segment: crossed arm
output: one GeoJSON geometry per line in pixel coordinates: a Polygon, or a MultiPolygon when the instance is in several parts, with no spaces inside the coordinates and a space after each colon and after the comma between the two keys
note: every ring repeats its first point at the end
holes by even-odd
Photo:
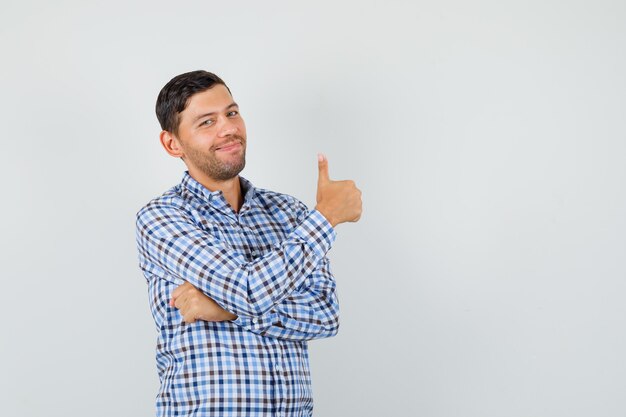
{"type": "Polygon", "coordinates": [[[269,312],[254,318],[238,317],[222,308],[208,296],[187,282],[176,288],[172,294],[170,306],[178,308],[185,322],[192,323],[197,320],[212,321],[225,321],[229,320],[252,332],[266,336],[295,340],[306,340],[333,336],[337,333],[339,324],[338,317],[339,309],[335,289],[335,282],[329,269],[329,260],[325,259],[320,268],[313,272],[307,279],[303,287],[293,291],[290,295],[273,307],[269,312]]]}
{"type": "Polygon", "coordinates": [[[335,238],[333,227],[320,212],[301,210],[301,222],[286,238],[262,257],[249,262],[239,253],[198,226],[182,208],[174,205],[155,204],[139,212],[137,218],[137,239],[143,255],[151,262],[166,270],[173,283],[179,285],[172,298],[177,308],[192,301],[200,313],[196,318],[212,321],[232,320],[236,324],[256,333],[282,338],[300,340],[332,336],[338,331],[338,307],[335,291],[335,284],[325,255],[335,238]]]}

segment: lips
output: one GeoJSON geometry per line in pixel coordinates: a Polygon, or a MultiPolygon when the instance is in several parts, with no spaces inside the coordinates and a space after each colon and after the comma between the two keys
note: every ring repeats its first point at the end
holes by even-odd
{"type": "Polygon", "coordinates": [[[215,149],[217,150],[224,151],[230,151],[238,148],[242,145],[241,144],[239,141],[233,141],[235,142],[230,142],[221,146],[215,149]]]}

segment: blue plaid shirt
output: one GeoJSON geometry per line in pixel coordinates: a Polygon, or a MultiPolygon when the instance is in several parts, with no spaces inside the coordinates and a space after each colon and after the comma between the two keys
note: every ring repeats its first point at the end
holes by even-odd
{"type": "Polygon", "coordinates": [[[156,398],[157,416],[311,416],[313,407],[307,347],[307,340],[336,335],[338,328],[338,306],[333,278],[326,255],[337,235],[331,225],[317,210],[310,210],[294,197],[254,187],[249,181],[239,176],[245,201],[237,214],[225,200],[221,191],[211,192],[185,172],[181,183],[151,201],[138,212],[136,224],[139,263],[148,284],[150,306],[158,333],[156,359],[161,386],[156,398]],[[234,321],[185,323],[177,309],[168,305],[173,290],[187,280],[237,317],[234,321]]]}

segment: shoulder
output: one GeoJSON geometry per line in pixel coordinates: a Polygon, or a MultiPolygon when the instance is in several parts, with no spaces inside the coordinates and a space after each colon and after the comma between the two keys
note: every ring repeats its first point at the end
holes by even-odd
{"type": "Polygon", "coordinates": [[[173,216],[177,216],[186,215],[188,211],[188,205],[180,194],[180,188],[178,185],[171,188],[159,196],[152,199],[137,211],[136,216],[136,223],[138,227],[142,225],[144,226],[155,223],[159,223],[173,216]]]}

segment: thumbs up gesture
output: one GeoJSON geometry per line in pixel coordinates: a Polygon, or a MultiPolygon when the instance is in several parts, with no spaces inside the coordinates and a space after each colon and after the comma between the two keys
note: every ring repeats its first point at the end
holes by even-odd
{"type": "Polygon", "coordinates": [[[318,157],[318,163],[319,173],[317,191],[317,204],[315,208],[330,222],[333,227],[341,223],[348,222],[355,222],[360,219],[362,211],[361,191],[356,186],[353,180],[334,181],[330,179],[328,169],[328,161],[324,155],[320,154],[318,157]]]}

